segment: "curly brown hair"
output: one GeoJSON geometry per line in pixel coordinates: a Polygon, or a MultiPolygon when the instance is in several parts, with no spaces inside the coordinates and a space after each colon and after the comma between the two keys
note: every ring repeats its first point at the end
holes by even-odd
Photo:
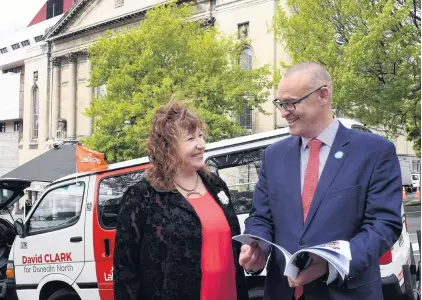
{"type": "MultiPolygon", "coordinates": [[[[149,182],[155,189],[163,191],[177,191],[174,182],[174,177],[178,168],[184,163],[179,153],[180,145],[180,138],[184,132],[193,133],[198,129],[205,130],[205,126],[199,117],[197,113],[186,104],[182,102],[171,100],[168,104],[161,106],[156,112],[152,119],[152,122],[147,141],[147,149],[149,158],[152,165],[147,172],[146,177],[149,182]]],[[[204,165],[203,171],[208,174],[208,170],[204,165]]]]}

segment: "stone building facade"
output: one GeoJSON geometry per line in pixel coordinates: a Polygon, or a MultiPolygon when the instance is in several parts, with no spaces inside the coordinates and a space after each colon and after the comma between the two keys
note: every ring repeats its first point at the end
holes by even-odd
{"type": "MultiPolygon", "coordinates": [[[[164,0],[78,0],[45,35],[43,44],[28,51],[25,63],[25,87],[23,123],[24,127],[19,156],[20,165],[51,148],[53,144],[65,140],[79,139],[92,134],[93,120],[84,115],[84,111],[89,107],[94,95],[104,94],[104,87],[88,88],[91,65],[87,50],[106,30],[121,32],[133,26],[138,26],[146,11],[156,4],[164,3],[164,0]],[[38,133],[34,127],[34,90],[39,92],[38,133]],[[37,80],[33,80],[36,73],[38,75],[37,80]]],[[[252,42],[242,55],[248,63],[243,67],[250,68],[267,64],[277,68],[281,60],[288,62],[289,58],[268,30],[276,8],[276,0],[197,0],[196,5],[196,14],[194,18],[217,21],[221,30],[227,33],[237,33],[249,37],[252,42]]],[[[262,108],[270,114],[263,114],[253,111],[246,111],[246,117],[238,121],[252,133],[272,130],[284,124],[279,113],[273,106],[271,101],[275,95],[274,89],[262,108]]]]}

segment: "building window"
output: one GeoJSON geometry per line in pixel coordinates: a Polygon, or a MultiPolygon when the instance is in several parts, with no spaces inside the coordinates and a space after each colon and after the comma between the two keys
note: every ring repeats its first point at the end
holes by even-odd
{"type": "Polygon", "coordinates": [[[19,48],[20,48],[20,47],[19,43],[14,44],[12,45],[12,49],[15,50],[19,48]]]}
{"type": "Polygon", "coordinates": [[[35,39],[35,42],[39,42],[43,40],[43,35],[38,35],[40,36],[37,36],[33,39],[35,39]]]}
{"type": "Polygon", "coordinates": [[[240,67],[243,69],[247,70],[251,70],[252,68],[252,54],[253,56],[252,50],[249,46],[242,51],[240,59],[240,67]]]}
{"type": "Polygon", "coordinates": [[[4,54],[8,52],[7,47],[3,47],[5,48],[1,48],[0,51],[1,54],[4,54]]]}
{"type": "Polygon", "coordinates": [[[47,3],[47,19],[49,19],[62,14],[63,12],[63,0],[48,0],[47,3]]]}
{"type": "Polygon", "coordinates": [[[244,23],[238,24],[238,37],[239,39],[248,38],[249,36],[249,22],[244,23]]]}
{"type": "Polygon", "coordinates": [[[14,131],[17,132],[21,132],[21,122],[19,121],[15,121],[14,124],[14,131]]]}
{"type": "Polygon", "coordinates": [[[243,129],[252,129],[252,110],[248,105],[248,98],[249,97],[245,96],[243,98],[243,109],[240,115],[239,116],[239,120],[240,124],[243,129]]]}
{"type": "Polygon", "coordinates": [[[24,47],[30,45],[30,44],[29,40],[26,40],[21,42],[22,47],[24,47]]]}
{"type": "Polygon", "coordinates": [[[39,120],[39,90],[37,86],[36,85],[33,89],[32,98],[32,139],[36,139],[38,138],[39,120]]]}
{"type": "Polygon", "coordinates": [[[420,161],[418,160],[413,160],[412,163],[412,172],[416,173],[420,173],[420,161]]]}
{"type": "MultiPolygon", "coordinates": [[[[248,105],[248,100],[249,98],[246,94],[243,98],[243,109],[240,115],[239,116],[239,122],[242,128],[247,129],[252,129],[252,110],[248,105]]],[[[252,68],[252,54],[253,56],[252,50],[249,46],[242,51],[241,56],[239,62],[241,68],[245,70],[251,70],[252,68]]]]}
{"type": "Polygon", "coordinates": [[[4,123],[0,123],[0,132],[5,132],[6,130],[6,124],[4,123]]]}
{"type": "Polygon", "coordinates": [[[23,66],[19,66],[19,67],[12,68],[4,70],[3,69],[3,73],[10,73],[8,72],[17,73],[23,73],[24,69],[23,66]]]}
{"type": "Polygon", "coordinates": [[[102,85],[96,88],[96,98],[99,99],[103,98],[106,94],[106,85],[102,85]]]}

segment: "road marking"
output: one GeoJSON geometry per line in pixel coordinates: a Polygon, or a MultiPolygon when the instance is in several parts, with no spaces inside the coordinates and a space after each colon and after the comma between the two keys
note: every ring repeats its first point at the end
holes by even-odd
{"type": "Polygon", "coordinates": [[[421,211],[411,211],[409,212],[405,212],[406,215],[412,214],[416,213],[421,214],[421,211]]]}

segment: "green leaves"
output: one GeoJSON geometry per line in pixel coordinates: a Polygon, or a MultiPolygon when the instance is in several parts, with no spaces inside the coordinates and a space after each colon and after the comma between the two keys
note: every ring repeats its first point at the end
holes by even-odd
{"type": "Polygon", "coordinates": [[[247,41],[239,40],[234,36],[227,36],[218,31],[218,27],[203,27],[199,21],[193,21],[194,9],[192,4],[177,5],[173,3],[156,7],[148,12],[139,26],[125,33],[113,36],[109,31],[89,49],[93,67],[90,85],[94,87],[107,85],[106,97],[93,101],[86,114],[95,118],[94,135],[84,140],[87,146],[106,153],[108,160],[114,162],[142,156],[146,154],[145,143],[152,115],[158,106],[168,102],[173,93],[177,99],[189,101],[198,111],[208,126],[208,140],[212,141],[242,135],[243,131],[238,122],[238,116],[243,110],[243,95],[249,95],[248,106],[261,110],[260,105],[267,100],[268,91],[270,87],[268,66],[245,71],[239,67],[239,57],[247,41]]]}
{"type": "MultiPolygon", "coordinates": [[[[287,7],[279,4],[272,25],[275,34],[292,58],[292,64],[305,61],[314,61],[325,65],[332,76],[334,85],[333,100],[337,113],[349,117],[359,119],[367,125],[384,129],[390,137],[406,131],[410,134],[410,128],[416,128],[420,131],[420,19],[412,17],[415,2],[416,7],[420,7],[420,1],[395,1],[390,0],[374,1],[352,0],[287,0],[287,7]]],[[[420,149],[420,141],[409,136],[415,143],[415,150],[420,149]]]]}

